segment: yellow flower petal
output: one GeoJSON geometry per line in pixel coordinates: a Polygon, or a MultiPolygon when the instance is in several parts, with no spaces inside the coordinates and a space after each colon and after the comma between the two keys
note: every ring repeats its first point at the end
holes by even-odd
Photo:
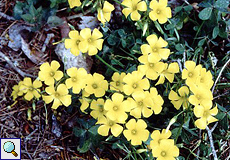
{"type": "Polygon", "coordinates": [[[110,128],[106,125],[101,125],[98,129],[98,133],[103,136],[108,136],[108,133],[110,128]]]}
{"type": "Polygon", "coordinates": [[[114,124],[111,128],[111,133],[116,137],[118,137],[122,132],[123,131],[123,127],[117,124],[114,124]]]}
{"type": "Polygon", "coordinates": [[[137,21],[140,20],[141,16],[138,12],[137,10],[133,11],[131,14],[131,18],[133,21],[137,21]]]}

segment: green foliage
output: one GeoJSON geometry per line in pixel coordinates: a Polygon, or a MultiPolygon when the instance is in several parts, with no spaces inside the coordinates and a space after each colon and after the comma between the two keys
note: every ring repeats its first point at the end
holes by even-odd
{"type": "Polygon", "coordinates": [[[97,130],[99,126],[95,125],[96,120],[94,119],[88,119],[88,120],[77,118],[76,121],[78,122],[79,126],[80,127],[74,127],[73,130],[74,135],[79,138],[79,143],[77,145],[77,149],[80,153],[84,153],[88,151],[91,148],[93,148],[99,145],[99,141],[101,140],[101,136],[99,134],[98,136],[97,130]]]}
{"type": "Polygon", "coordinates": [[[13,16],[14,14],[15,19],[22,19],[27,22],[34,25],[33,29],[34,31],[38,30],[47,23],[48,27],[54,27],[59,25],[62,24],[63,21],[59,18],[56,16],[56,12],[60,3],[66,2],[66,0],[52,0],[44,2],[43,2],[40,0],[34,0],[36,1],[30,0],[28,0],[24,2],[17,1],[13,11],[14,11],[13,16]],[[38,7],[34,8],[36,7],[34,6],[40,6],[38,7]]]}

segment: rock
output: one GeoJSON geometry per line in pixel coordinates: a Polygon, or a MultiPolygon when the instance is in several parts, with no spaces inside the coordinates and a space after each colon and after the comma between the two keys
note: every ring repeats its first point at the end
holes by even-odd
{"type": "Polygon", "coordinates": [[[81,52],[79,55],[80,56],[74,56],[70,51],[70,49],[66,49],[64,43],[59,43],[55,49],[55,52],[62,61],[64,63],[65,69],[68,69],[74,67],[79,68],[83,68],[89,73],[92,66],[93,61],[92,58],[87,55],[85,58],[81,52]]]}
{"type": "Polygon", "coordinates": [[[56,115],[52,115],[52,130],[51,130],[53,134],[54,134],[58,137],[61,137],[62,133],[62,127],[58,122],[55,116],[56,115]]]}

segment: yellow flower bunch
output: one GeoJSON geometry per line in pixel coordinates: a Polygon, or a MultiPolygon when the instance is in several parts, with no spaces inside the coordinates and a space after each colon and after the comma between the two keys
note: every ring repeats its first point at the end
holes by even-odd
{"type": "Polygon", "coordinates": [[[79,94],[81,90],[85,88],[86,84],[85,81],[87,77],[87,73],[85,69],[83,68],[76,69],[78,68],[74,67],[72,67],[74,68],[71,68],[67,70],[67,75],[71,78],[66,79],[65,83],[68,89],[72,88],[73,93],[78,94],[79,94]]]}
{"type": "Polygon", "coordinates": [[[57,109],[59,106],[63,104],[64,106],[68,107],[71,103],[71,95],[69,95],[69,93],[68,89],[65,84],[61,84],[57,86],[57,89],[54,88],[54,86],[50,86],[45,88],[45,90],[48,95],[44,95],[42,96],[44,101],[45,101],[46,104],[48,104],[52,102],[53,100],[53,104],[51,108],[53,109],[57,109]]]}
{"type": "Polygon", "coordinates": [[[108,118],[112,120],[123,124],[128,117],[129,116],[125,113],[130,111],[130,105],[129,101],[125,100],[123,95],[119,93],[114,93],[112,96],[112,100],[108,99],[107,99],[105,103],[104,108],[107,112],[106,115],[108,118]]]}
{"type": "Polygon", "coordinates": [[[70,6],[70,8],[79,7],[81,5],[81,1],[79,0],[68,0],[68,2],[70,6]]]}
{"type": "Polygon", "coordinates": [[[215,108],[211,109],[212,105],[212,102],[208,103],[210,104],[203,104],[201,103],[200,105],[196,105],[194,108],[194,113],[197,118],[199,118],[199,119],[195,121],[195,125],[200,129],[205,129],[208,124],[211,123],[218,121],[215,117],[212,117],[216,115],[217,115],[218,111],[217,105],[215,108]]]}
{"type": "Polygon", "coordinates": [[[183,86],[178,90],[179,94],[179,96],[175,91],[171,90],[169,94],[169,98],[171,101],[171,102],[178,111],[181,106],[182,105],[184,110],[185,109],[188,107],[188,103],[189,89],[187,86],[183,86]]]}
{"type": "Polygon", "coordinates": [[[103,8],[98,8],[97,11],[98,12],[97,17],[100,22],[104,24],[106,23],[104,22],[109,22],[111,17],[111,12],[115,9],[114,6],[107,1],[105,1],[103,5],[103,8]]]}
{"type": "Polygon", "coordinates": [[[141,115],[144,115],[142,116],[147,118],[150,117],[153,113],[152,108],[151,110],[151,106],[153,106],[153,102],[147,91],[143,92],[145,91],[137,91],[132,94],[133,99],[129,99],[129,100],[131,103],[132,104],[132,108],[130,112],[130,115],[134,116],[136,118],[141,118],[141,115]]]}
{"type": "Polygon", "coordinates": [[[122,133],[123,129],[123,128],[117,121],[113,121],[108,118],[104,117],[102,117],[99,119],[98,120],[96,124],[100,124],[99,128],[98,129],[98,133],[103,136],[108,136],[109,132],[110,129],[111,131],[111,133],[116,137],[117,137],[122,133]]]}
{"type": "Polygon", "coordinates": [[[165,80],[165,78],[169,80],[168,81],[171,83],[173,82],[175,73],[178,73],[179,71],[179,67],[178,63],[174,62],[172,63],[169,64],[169,65],[166,63],[164,63],[164,69],[160,74],[159,72],[159,77],[160,77],[157,83],[156,84],[156,85],[163,84],[165,80]]]}
{"type": "Polygon", "coordinates": [[[149,8],[150,6],[151,12],[149,14],[150,19],[154,21],[158,20],[160,24],[163,24],[167,22],[167,19],[172,17],[171,10],[171,8],[169,7],[167,7],[168,0],[159,0],[159,2],[156,0],[151,0],[149,8]]]}
{"type": "Polygon", "coordinates": [[[117,72],[115,72],[112,77],[112,81],[110,83],[110,89],[112,90],[119,91],[123,92],[123,88],[124,84],[123,79],[126,75],[127,74],[123,72],[120,74],[117,72]]]}
{"type": "Polygon", "coordinates": [[[39,89],[42,85],[41,81],[37,80],[36,79],[33,83],[31,79],[31,78],[26,77],[20,85],[19,89],[19,91],[20,89],[19,94],[21,94],[21,90],[25,95],[24,96],[25,99],[29,101],[34,97],[38,98],[37,99],[42,96],[40,94],[40,89],[39,89]]]}
{"type": "Polygon", "coordinates": [[[104,99],[100,98],[96,100],[93,100],[90,105],[90,107],[92,110],[90,113],[91,116],[95,119],[100,119],[100,118],[105,116],[107,112],[104,108],[104,103],[105,105],[104,99]]]}
{"type": "Polygon", "coordinates": [[[157,160],[162,160],[175,159],[175,157],[179,156],[179,151],[178,147],[174,144],[174,140],[172,139],[167,139],[171,136],[171,132],[169,129],[168,131],[164,129],[163,129],[161,133],[157,130],[153,131],[151,135],[152,140],[150,142],[150,146],[152,150],[153,157],[157,157],[157,160]]]}
{"type": "Polygon", "coordinates": [[[131,15],[131,19],[134,21],[136,21],[140,20],[141,16],[138,11],[145,11],[147,10],[147,6],[145,1],[137,0],[124,0],[122,3],[122,5],[126,6],[122,11],[122,12],[125,16],[126,18],[130,15],[131,15]]]}
{"type": "Polygon", "coordinates": [[[48,62],[43,63],[40,67],[40,72],[39,70],[38,76],[41,81],[45,81],[43,82],[47,85],[53,85],[55,83],[55,79],[57,81],[61,79],[63,76],[63,72],[58,70],[60,66],[59,62],[58,62],[54,60],[53,60],[50,65],[48,62]]]}
{"type": "Polygon", "coordinates": [[[92,74],[94,75],[89,74],[85,81],[86,83],[85,91],[90,94],[93,94],[97,97],[101,97],[105,95],[105,91],[108,90],[108,83],[105,79],[104,81],[104,76],[100,74],[96,73],[92,74]]]}
{"type": "Polygon", "coordinates": [[[134,145],[141,145],[143,141],[146,141],[147,140],[149,136],[149,131],[145,128],[147,128],[147,125],[145,121],[141,119],[138,119],[137,121],[134,119],[129,120],[126,124],[126,127],[127,129],[123,131],[123,133],[127,140],[130,141],[131,139],[131,144],[134,145]]]}
{"type": "Polygon", "coordinates": [[[132,73],[128,73],[123,79],[123,80],[125,84],[123,87],[124,92],[126,95],[130,95],[135,92],[138,91],[148,90],[150,86],[149,80],[147,78],[143,78],[144,76],[144,74],[142,72],[138,71],[133,71],[132,73]]]}
{"type": "Polygon", "coordinates": [[[148,43],[149,44],[143,44],[141,47],[141,51],[143,55],[150,55],[148,56],[152,59],[150,60],[155,62],[153,63],[155,63],[161,60],[162,59],[166,60],[169,56],[170,54],[170,50],[166,48],[165,48],[168,44],[164,39],[160,37],[158,40],[158,37],[154,34],[150,35],[146,38],[146,39],[148,43]]]}
{"type": "Polygon", "coordinates": [[[81,50],[82,53],[88,53],[90,56],[95,55],[97,54],[98,50],[100,50],[102,49],[103,41],[105,40],[101,39],[103,36],[101,32],[96,28],[95,28],[91,34],[91,28],[85,28],[80,31],[80,33],[77,31],[70,31],[69,34],[70,39],[66,39],[65,42],[65,46],[68,50],[70,48],[71,53],[76,56],[78,56],[81,50]]]}
{"type": "Polygon", "coordinates": [[[20,90],[20,87],[23,83],[23,81],[21,81],[17,84],[19,85],[14,85],[12,89],[13,89],[11,96],[12,96],[14,101],[15,101],[18,96],[22,96],[23,94],[22,90],[20,90]]]}

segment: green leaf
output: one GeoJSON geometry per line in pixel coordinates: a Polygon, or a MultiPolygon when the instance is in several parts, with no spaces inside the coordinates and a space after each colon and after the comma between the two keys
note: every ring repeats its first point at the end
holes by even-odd
{"type": "Polygon", "coordinates": [[[219,32],[219,27],[217,25],[213,30],[212,35],[213,40],[214,39],[218,36],[219,32]]]}
{"type": "Polygon", "coordinates": [[[25,14],[21,15],[21,18],[26,21],[28,22],[32,22],[31,21],[33,18],[34,17],[30,14],[25,14]]]}
{"type": "Polygon", "coordinates": [[[175,47],[177,51],[184,51],[185,49],[183,45],[181,44],[177,44],[175,47]]]}
{"type": "Polygon", "coordinates": [[[125,48],[127,44],[125,40],[123,39],[121,39],[121,43],[123,48],[125,48]]]}
{"type": "Polygon", "coordinates": [[[122,38],[126,37],[126,33],[125,33],[124,29],[119,29],[118,32],[119,36],[122,38]]]}
{"type": "Polygon", "coordinates": [[[29,13],[34,17],[36,16],[37,12],[37,11],[33,5],[31,5],[29,9],[29,13]]]}
{"type": "Polygon", "coordinates": [[[193,9],[192,5],[187,5],[189,6],[185,6],[184,9],[185,11],[189,12],[193,9]]]}
{"type": "Polygon", "coordinates": [[[228,8],[229,4],[229,0],[217,0],[215,4],[214,5],[215,8],[228,8]]]}
{"type": "Polygon", "coordinates": [[[86,130],[76,127],[74,127],[73,130],[73,132],[76,137],[80,137],[84,136],[84,135],[86,132],[86,130]]]}
{"type": "Polygon", "coordinates": [[[204,9],[198,14],[200,15],[198,15],[201,20],[208,20],[210,17],[212,12],[212,8],[210,7],[204,9]]]}
{"type": "Polygon", "coordinates": [[[78,146],[77,150],[81,153],[83,153],[87,152],[90,148],[91,147],[91,143],[90,139],[87,139],[84,143],[82,147],[78,146]]]}
{"type": "Polygon", "coordinates": [[[203,46],[204,42],[205,42],[205,38],[203,39],[201,39],[198,43],[199,48],[200,47],[203,46]]]}
{"type": "Polygon", "coordinates": [[[116,42],[119,42],[119,38],[112,34],[108,37],[107,41],[109,45],[114,46],[118,43],[116,42]]]}
{"type": "Polygon", "coordinates": [[[94,135],[97,135],[98,133],[98,131],[99,125],[98,125],[91,127],[88,131],[94,135]]]}

